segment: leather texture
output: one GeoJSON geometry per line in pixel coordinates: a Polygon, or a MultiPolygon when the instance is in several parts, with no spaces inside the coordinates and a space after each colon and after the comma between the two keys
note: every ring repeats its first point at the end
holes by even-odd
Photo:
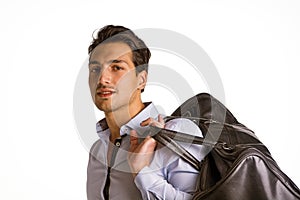
{"type": "Polygon", "coordinates": [[[207,93],[201,93],[189,99],[180,106],[167,120],[178,117],[183,117],[188,118],[195,122],[200,128],[205,138],[203,138],[164,129],[160,129],[153,127],[152,132],[155,139],[159,142],[165,145],[193,166],[199,171],[199,186],[198,191],[193,195],[193,199],[213,200],[219,199],[230,200],[293,200],[300,199],[300,190],[286,174],[281,171],[265,145],[261,143],[252,131],[242,124],[238,122],[231,112],[219,101],[207,93]],[[182,147],[179,142],[187,142],[206,146],[208,150],[208,154],[201,163],[182,147]]]}

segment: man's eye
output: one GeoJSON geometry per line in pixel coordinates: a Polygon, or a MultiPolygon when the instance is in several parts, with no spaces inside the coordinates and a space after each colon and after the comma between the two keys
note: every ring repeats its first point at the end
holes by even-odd
{"type": "Polygon", "coordinates": [[[122,69],[122,67],[115,65],[111,67],[113,68],[112,69],[115,71],[123,70],[122,69]]]}
{"type": "Polygon", "coordinates": [[[101,69],[97,67],[93,68],[91,68],[90,71],[92,73],[99,73],[101,69]]]}

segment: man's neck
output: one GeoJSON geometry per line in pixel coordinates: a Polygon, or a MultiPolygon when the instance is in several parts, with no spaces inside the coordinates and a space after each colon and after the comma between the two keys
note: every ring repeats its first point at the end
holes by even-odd
{"type": "Polygon", "coordinates": [[[111,135],[110,136],[110,141],[113,142],[119,137],[120,137],[120,127],[125,124],[127,123],[140,112],[144,109],[145,105],[141,102],[139,103],[131,106],[127,106],[119,109],[115,111],[106,113],[105,114],[106,121],[110,130],[111,135]]]}

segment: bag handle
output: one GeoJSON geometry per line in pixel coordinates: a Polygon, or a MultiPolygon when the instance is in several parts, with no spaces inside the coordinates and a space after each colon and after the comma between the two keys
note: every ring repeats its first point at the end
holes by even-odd
{"type": "MultiPolygon", "coordinates": [[[[154,139],[171,150],[178,155],[184,160],[186,161],[193,167],[198,171],[200,171],[201,166],[201,162],[190,153],[178,143],[171,138],[169,134],[164,134],[169,131],[171,130],[164,129],[163,132],[161,128],[160,131],[156,134],[152,136],[154,139]]],[[[155,129],[156,130],[160,128],[155,127],[151,127],[151,129],[155,129]]],[[[180,135],[184,133],[181,133],[177,132],[178,135],[180,135]]],[[[150,132],[153,133],[153,130],[150,132]]]]}
{"type": "MultiPolygon", "coordinates": [[[[198,125],[198,123],[210,124],[211,123],[217,124],[230,127],[235,129],[239,131],[247,134],[253,137],[258,140],[258,138],[254,133],[253,131],[242,125],[238,123],[239,124],[232,124],[224,122],[220,122],[216,120],[212,119],[205,118],[201,117],[181,116],[165,116],[164,119],[166,121],[173,120],[171,119],[183,118],[188,119],[192,121],[198,125]]],[[[197,136],[192,136],[195,137],[197,136]]]]}
{"type": "MultiPolygon", "coordinates": [[[[227,144],[221,141],[212,141],[201,137],[188,134],[171,130],[160,128],[154,126],[150,126],[150,133],[153,138],[157,141],[163,145],[167,147],[175,153],[179,155],[182,159],[186,161],[197,170],[200,171],[201,166],[201,162],[190,153],[183,147],[177,142],[180,142],[190,143],[194,144],[207,146],[213,148],[217,144],[222,144],[225,148],[227,144]]],[[[229,126],[240,131],[252,136],[253,137],[257,138],[251,130],[245,127],[242,127],[238,125],[233,124],[223,123],[210,119],[203,118],[189,117],[180,117],[185,118],[192,120],[196,123],[197,121],[203,123],[214,123],[221,124],[225,126],[229,126]]],[[[164,119],[170,119],[179,118],[179,116],[169,116],[164,119]]],[[[243,144],[244,146],[251,145],[255,145],[253,144],[243,144]]]]}
{"type": "Polygon", "coordinates": [[[150,126],[151,134],[152,137],[156,137],[156,135],[158,135],[168,139],[169,140],[174,140],[180,142],[190,143],[207,146],[212,147],[213,147],[220,141],[215,142],[207,140],[205,140],[205,138],[184,133],[162,128],[159,128],[154,126],[150,126]]]}

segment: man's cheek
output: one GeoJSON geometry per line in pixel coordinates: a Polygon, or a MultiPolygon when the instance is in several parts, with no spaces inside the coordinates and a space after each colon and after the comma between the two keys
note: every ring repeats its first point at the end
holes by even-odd
{"type": "Polygon", "coordinates": [[[119,88],[118,88],[121,95],[119,95],[123,97],[123,99],[127,99],[129,100],[132,96],[136,89],[136,86],[131,82],[122,82],[124,83],[120,83],[119,88]]]}

